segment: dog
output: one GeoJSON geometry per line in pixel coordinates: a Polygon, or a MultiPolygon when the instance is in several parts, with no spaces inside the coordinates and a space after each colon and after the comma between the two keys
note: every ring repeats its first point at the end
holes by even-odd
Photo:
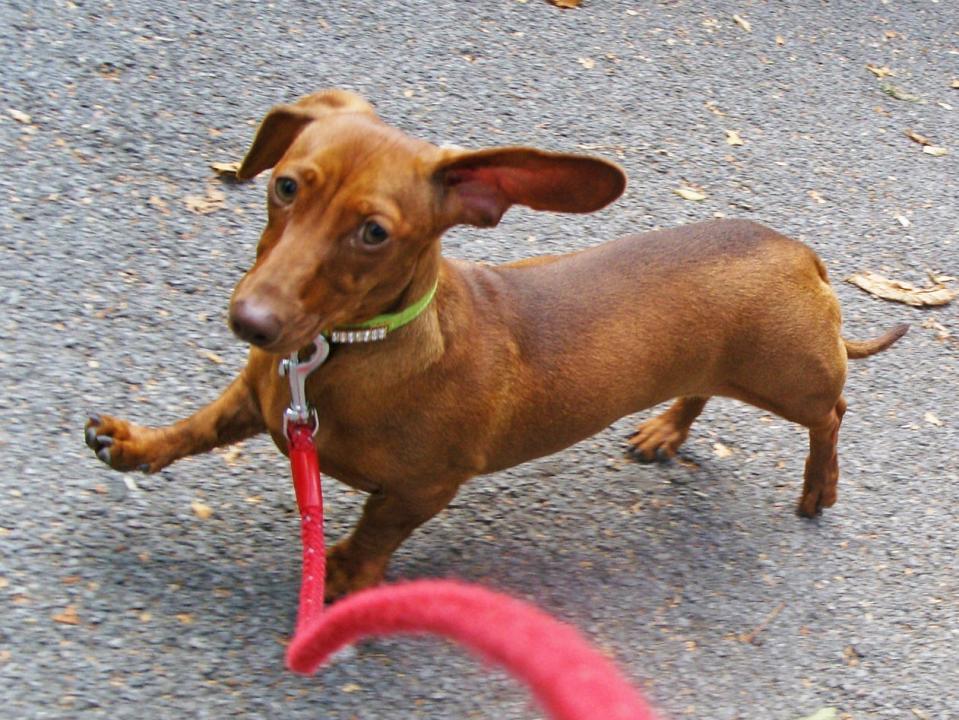
{"type": "Polygon", "coordinates": [[[674,456],[710,396],[725,396],[744,401],[808,428],[810,446],[797,513],[809,518],[837,501],[837,438],[846,403],[842,395],[849,359],[865,358],[889,347],[909,329],[901,324],[872,340],[853,341],[842,338],[840,309],[823,263],[810,248],[749,220],[717,220],[622,238],[577,252],[492,266],[442,258],[441,237],[452,225],[494,226],[513,204],[546,211],[585,213],[603,208],[622,194],[626,180],[621,167],[604,159],[513,146],[472,151],[437,147],[386,125],[364,99],[344,90],[327,90],[272,109],[264,118],[237,175],[247,180],[273,167],[268,189],[268,218],[251,268],[234,288],[228,317],[234,334],[251,345],[247,365],[215,402],[169,427],[148,428],[103,414],[89,417],[85,439],[100,459],[116,470],[155,472],[177,460],[268,431],[281,451],[287,452],[283,421],[291,390],[277,370],[283,356],[308,350],[321,333],[332,339],[331,356],[307,379],[306,392],[317,413],[315,441],[326,473],[369,494],[356,528],[327,553],[327,598],[334,598],[381,582],[391,554],[420,525],[444,509],[465,481],[559,451],[596,433],[622,417],[675,398],[667,411],[639,425],[629,441],[632,454],[645,459],[674,456]]]}

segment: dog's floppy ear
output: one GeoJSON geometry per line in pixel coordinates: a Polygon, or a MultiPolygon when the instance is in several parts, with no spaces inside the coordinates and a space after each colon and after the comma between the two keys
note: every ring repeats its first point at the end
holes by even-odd
{"type": "Polygon", "coordinates": [[[271,109],[261,123],[253,142],[237,173],[237,178],[241,180],[250,179],[276,164],[306,125],[332,113],[355,112],[374,114],[373,107],[357,94],[347,91],[334,89],[317,92],[302,98],[292,105],[279,105],[271,109]]]}
{"type": "Polygon", "coordinates": [[[438,163],[434,171],[434,179],[441,189],[443,210],[448,226],[462,223],[485,227],[495,226],[511,205],[520,204],[538,210],[580,213],[594,212],[617,199],[625,189],[626,177],[622,169],[614,163],[603,159],[579,155],[554,153],[523,147],[506,147],[475,151],[447,151],[446,157],[438,163]]]}

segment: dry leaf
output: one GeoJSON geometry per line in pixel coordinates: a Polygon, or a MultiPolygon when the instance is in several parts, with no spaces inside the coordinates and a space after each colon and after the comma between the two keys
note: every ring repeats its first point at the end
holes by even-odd
{"type": "Polygon", "coordinates": [[[951,336],[950,331],[942,324],[930,317],[923,321],[921,327],[936,331],[936,338],[941,341],[948,340],[951,336]]]}
{"type": "Polygon", "coordinates": [[[168,205],[160,196],[152,195],[148,198],[147,202],[149,205],[158,209],[165,214],[169,214],[168,209],[168,205]]]}
{"type": "Polygon", "coordinates": [[[182,624],[187,625],[192,624],[194,621],[193,615],[189,613],[180,613],[176,615],[177,620],[182,624]]]}
{"type": "Polygon", "coordinates": [[[917,133],[912,130],[906,130],[906,135],[912,140],[920,145],[927,146],[931,144],[930,140],[924,136],[917,133]]]}
{"type": "Polygon", "coordinates": [[[911,222],[904,215],[898,214],[894,216],[901,226],[906,227],[906,228],[911,226],[911,222]]]}
{"type": "Polygon", "coordinates": [[[825,204],[826,201],[818,191],[812,190],[808,191],[808,195],[816,202],[820,204],[825,204]]]}
{"type": "Polygon", "coordinates": [[[940,284],[922,288],[917,288],[910,283],[893,280],[868,271],[864,271],[846,278],[847,281],[878,297],[903,303],[913,306],[936,306],[948,304],[959,294],[955,291],[951,290],[940,284]]]}
{"type": "Polygon", "coordinates": [[[595,65],[595,61],[591,58],[585,57],[583,58],[579,58],[578,61],[583,67],[587,69],[592,69],[595,65]]]}
{"type": "Polygon", "coordinates": [[[951,88],[955,89],[959,89],[959,78],[953,80],[951,84],[951,88]]]}
{"type": "Polygon", "coordinates": [[[144,623],[149,622],[152,618],[152,614],[148,611],[144,611],[139,613],[138,617],[139,621],[144,623]]]}
{"type": "Polygon", "coordinates": [[[740,146],[744,144],[743,140],[736,130],[726,130],[726,141],[728,145],[735,146],[740,146]]]}
{"type": "Polygon", "coordinates": [[[733,16],[734,21],[746,32],[751,32],[752,30],[751,23],[743,17],[735,13],[733,16]]]}
{"type": "Polygon", "coordinates": [[[944,156],[948,154],[948,149],[944,147],[938,146],[926,145],[923,149],[924,153],[935,157],[939,157],[944,156]]]}
{"type": "Polygon", "coordinates": [[[943,426],[943,422],[936,415],[931,412],[926,412],[924,415],[924,420],[928,423],[933,425],[939,427],[943,426]]]}
{"type": "Polygon", "coordinates": [[[701,201],[706,199],[707,195],[700,191],[688,186],[681,186],[681,187],[673,190],[674,193],[686,200],[693,201],[701,201]]]}
{"type": "Polygon", "coordinates": [[[733,452],[730,448],[722,444],[717,442],[713,446],[714,451],[717,457],[722,458],[727,458],[731,456],[733,452]]]}
{"type": "Polygon", "coordinates": [[[52,616],[53,621],[63,624],[75,625],[79,625],[80,622],[76,606],[71,604],[66,606],[66,607],[62,612],[52,616]]]}
{"type": "Polygon", "coordinates": [[[225,201],[226,197],[223,192],[214,187],[208,186],[206,197],[196,196],[188,196],[184,198],[184,202],[187,208],[191,211],[200,214],[208,214],[222,209],[226,206],[225,201]]]}
{"type": "Polygon", "coordinates": [[[895,74],[890,68],[886,66],[882,66],[882,67],[870,64],[867,64],[866,67],[869,71],[873,73],[877,78],[882,79],[888,76],[894,76],[895,74]]]}
{"type": "Polygon", "coordinates": [[[802,720],[838,720],[838,713],[836,709],[831,707],[825,707],[808,716],[801,719],[802,720]]]}
{"type": "Polygon", "coordinates": [[[205,350],[200,350],[199,354],[214,363],[220,365],[224,364],[224,360],[222,357],[211,351],[205,350]]]}
{"type": "Polygon", "coordinates": [[[775,40],[776,44],[779,46],[783,46],[786,42],[784,37],[780,35],[776,35],[775,40]]]}
{"type": "Polygon", "coordinates": [[[11,117],[18,122],[24,124],[28,125],[32,123],[32,119],[30,115],[26,113],[16,109],[12,108],[8,108],[8,112],[11,117]]]}
{"type": "Polygon", "coordinates": [[[361,686],[355,683],[347,683],[340,688],[342,692],[349,693],[354,693],[361,690],[361,686]]]}
{"type": "Polygon", "coordinates": [[[715,102],[711,101],[704,102],[704,106],[714,114],[721,117],[727,114],[717,106],[715,102]]]}
{"type": "Polygon", "coordinates": [[[550,3],[555,6],[564,9],[570,9],[580,7],[582,3],[582,0],[549,0],[550,3]]]}
{"type": "Polygon", "coordinates": [[[228,179],[235,179],[240,167],[240,162],[213,162],[210,166],[218,176],[228,179]]]}
{"type": "Polygon", "coordinates": [[[207,520],[212,516],[214,512],[212,508],[199,500],[195,500],[191,502],[191,508],[194,514],[201,520],[207,520]]]}
{"type": "Polygon", "coordinates": [[[234,445],[224,449],[216,451],[228,465],[234,465],[243,452],[241,445],[234,445]]]}
{"type": "Polygon", "coordinates": [[[903,89],[889,83],[886,83],[881,86],[882,91],[891,97],[899,100],[911,102],[920,102],[921,98],[904,90],[903,89]]]}

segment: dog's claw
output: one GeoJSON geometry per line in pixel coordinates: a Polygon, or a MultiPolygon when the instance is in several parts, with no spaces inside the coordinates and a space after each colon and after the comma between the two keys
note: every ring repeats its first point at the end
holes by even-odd
{"type": "Polygon", "coordinates": [[[96,452],[98,458],[104,463],[109,464],[110,462],[110,451],[108,447],[104,447],[96,452]]]}
{"type": "Polygon", "coordinates": [[[97,435],[96,440],[100,445],[102,447],[111,447],[114,443],[114,439],[112,436],[104,435],[97,435]]]}
{"type": "Polygon", "coordinates": [[[97,425],[101,424],[102,420],[101,416],[96,413],[88,413],[88,419],[92,424],[97,425]]]}
{"type": "Polygon", "coordinates": [[[150,464],[148,463],[144,463],[140,465],[139,464],[138,470],[141,472],[145,473],[149,473],[150,469],[150,464]]]}
{"type": "Polygon", "coordinates": [[[96,443],[97,435],[95,427],[88,427],[85,431],[85,440],[87,445],[92,448],[96,450],[96,443]]]}

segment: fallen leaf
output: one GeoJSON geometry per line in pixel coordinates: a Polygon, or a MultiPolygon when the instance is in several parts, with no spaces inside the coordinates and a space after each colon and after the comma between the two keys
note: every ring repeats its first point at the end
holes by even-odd
{"type": "Polygon", "coordinates": [[[190,613],[180,613],[176,615],[176,618],[181,624],[188,625],[192,624],[194,621],[194,616],[190,613]]]}
{"type": "Polygon", "coordinates": [[[848,667],[855,667],[859,665],[862,655],[854,646],[850,645],[843,649],[843,658],[848,667]]]}
{"type": "Polygon", "coordinates": [[[775,40],[776,44],[779,46],[783,46],[786,42],[784,37],[780,35],[776,35],[775,40]]]}
{"type": "Polygon", "coordinates": [[[727,114],[719,108],[714,101],[705,101],[704,106],[714,114],[721,117],[727,114]]]}
{"type": "Polygon", "coordinates": [[[924,415],[924,420],[928,423],[933,425],[939,427],[943,426],[943,421],[938,418],[934,413],[930,412],[926,412],[924,415]]]}
{"type": "Polygon", "coordinates": [[[209,519],[213,514],[213,508],[198,500],[191,501],[191,508],[193,512],[199,519],[204,520],[209,519]]]}
{"type": "Polygon", "coordinates": [[[160,197],[155,195],[151,195],[148,199],[147,202],[149,205],[160,210],[165,214],[169,214],[168,207],[167,203],[160,197]]]}
{"type": "Polygon", "coordinates": [[[818,191],[812,190],[808,191],[808,195],[816,202],[820,204],[825,204],[826,201],[818,191]]]}
{"type": "Polygon", "coordinates": [[[225,201],[226,197],[223,192],[214,187],[208,186],[206,196],[185,196],[184,201],[187,208],[191,211],[200,214],[207,214],[215,212],[222,209],[226,206],[225,201]]]}
{"type": "Polygon", "coordinates": [[[959,78],[952,80],[950,87],[954,89],[959,89],[959,78]]]}
{"type": "Polygon", "coordinates": [[[57,623],[73,625],[79,625],[80,622],[76,606],[71,604],[66,606],[66,608],[60,613],[53,615],[52,618],[57,623]]]}
{"type": "Polygon", "coordinates": [[[595,61],[591,58],[585,57],[583,58],[579,58],[578,61],[583,67],[587,69],[592,69],[595,65],[595,61]]]}
{"type": "Polygon", "coordinates": [[[910,227],[911,223],[908,218],[900,214],[894,216],[899,223],[902,227],[910,227]]]}
{"type": "Polygon", "coordinates": [[[242,453],[243,452],[241,446],[237,445],[233,445],[225,449],[217,451],[217,452],[228,465],[234,465],[242,453]]]}
{"type": "Polygon", "coordinates": [[[138,616],[139,621],[144,623],[149,622],[152,618],[152,614],[148,611],[142,611],[138,616]]]}
{"type": "Polygon", "coordinates": [[[730,448],[722,444],[717,442],[713,446],[714,451],[717,457],[722,458],[727,458],[731,456],[733,452],[730,448]]]}
{"type": "Polygon", "coordinates": [[[673,190],[674,193],[686,200],[693,201],[701,201],[706,199],[707,195],[700,191],[688,186],[681,186],[681,187],[673,190]]]}
{"type": "Polygon", "coordinates": [[[877,78],[882,79],[888,76],[894,76],[895,74],[889,67],[885,66],[878,66],[870,64],[867,64],[866,67],[869,71],[873,73],[877,78]]]}
{"type": "Polygon", "coordinates": [[[746,32],[751,32],[752,28],[751,23],[746,19],[738,14],[734,14],[733,17],[734,21],[746,32]]]}
{"type": "Polygon", "coordinates": [[[911,102],[920,102],[921,98],[918,96],[910,93],[901,88],[890,83],[886,83],[881,86],[881,90],[889,96],[899,100],[911,102]]]}
{"type": "Polygon", "coordinates": [[[951,282],[957,279],[953,276],[943,274],[939,274],[930,270],[927,270],[927,275],[933,283],[938,284],[944,284],[948,282],[951,282]]]}
{"type": "Polygon", "coordinates": [[[355,683],[348,683],[340,687],[342,692],[349,693],[354,693],[361,690],[361,686],[355,683]]]}
{"type": "Polygon", "coordinates": [[[936,338],[939,340],[946,340],[951,337],[950,331],[942,324],[930,317],[923,321],[921,327],[936,331],[936,338]]]}
{"type": "Polygon", "coordinates": [[[728,145],[735,146],[740,146],[744,144],[743,140],[736,130],[726,130],[726,141],[728,145]]]}
{"type": "Polygon", "coordinates": [[[831,707],[825,707],[808,716],[800,719],[801,720],[838,720],[838,713],[836,709],[831,707]]]}
{"type": "Polygon", "coordinates": [[[919,144],[925,146],[931,145],[930,140],[924,136],[917,133],[912,130],[906,130],[906,134],[910,139],[919,144]]]}
{"type": "Polygon", "coordinates": [[[214,363],[220,365],[224,364],[224,359],[212,351],[204,350],[199,351],[200,355],[204,357],[214,363]]]}
{"type": "Polygon", "coordinates": [[[909,283],[890,279],[868,271],[864,271],[850,276],[845,280],[878,297],[903,303],[913,306],[936,306],[948,304],[959,294],[941,284],[937,284],[929,287],[917,288],[909,283]]]}
{"type": "Polygon", "coordinates": [[[939,157],[944,156],[948,154],[948,149],[944,147],[928,145],[922,148],[924,153],[935,157],[939,157]]]}
{"type": "Polygon", "coordinates": [[[30,115],[26,113],[16,109],[12,108],[8,108],[8,114],[15,120],[20,123],[25,124],[32,124],[32,119],[30,115]]]}
{"type": "Polygon", "coordinates": [[[583,0],[549,0],[550,3],[555,6],[564,9],[571,9],[576,8],[581,6],[583,0]]]}
{"type": "Polygon", "coordinates": [[[210,166],[218,176],[228,179],[235,179],[240,167],[240,162],[215,162],[210,164],[210,166]]]}

